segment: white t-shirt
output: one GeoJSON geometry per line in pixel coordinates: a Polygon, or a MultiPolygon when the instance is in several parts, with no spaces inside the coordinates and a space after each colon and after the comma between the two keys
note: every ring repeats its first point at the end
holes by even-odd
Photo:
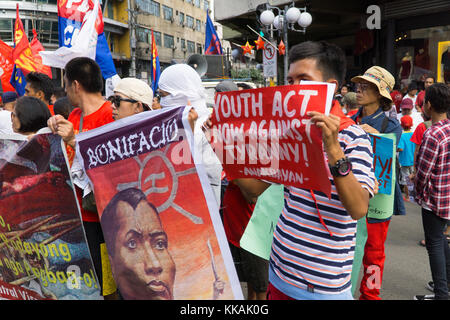
{"type": "MultiPolygon", "coordinates": [[[[420,123],[424,122],[424,120],[420,112],[415,111],[417,112],[412,111],[412,112],[410,115],[413,120],[413,125],[411,129],[411,131],[413,131],[414,132],[417,127],[420,123]]],[[[397,119],[401,124],[401,119],[403,116],[403,114],[402,113],[398,113],[397,115],[397,119]]]]}
{"type": "Polygon", "coordinates": [[[0,113],[0,134],[12,134],[14,133],[12,127],[11,116],[11,112],[6,110],[1,110],[0,113]]]}

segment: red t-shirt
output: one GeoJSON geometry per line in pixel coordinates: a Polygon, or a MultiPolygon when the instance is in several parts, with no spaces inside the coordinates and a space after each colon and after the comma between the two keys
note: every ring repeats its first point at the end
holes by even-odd
{"type": "Polygon", "coordinates": [[[419,146],[421,144],[423,137],[423,135],[427,128],[426,127],[425,123],[421,122],[416,128],[410,140],[412,142],[419,146]]]}
{"type": "Polygon", "coordinates": [[[416,105],[417,105],[422,108],[423,106],[425,94],[425,90],[421,90],[417,96],[416,101],[416,105]]]}
{"type": "Polygon", "coordinates": [[[48,108],[52,116],[56,115],[54,113],[54,105],[48,105],[48,108]]]}
{"type": "Polygon", "coordinates": [[[228,241],[236,247],[240,247],[240,240],[252,215],[255,205],[248,203],[242,194],[240,188],[231,181],[227,186],[222,203],[223,207],[223,220],[224,228],[228,241]]]}
{"type": "Polygon", "coordinates": [[[346,117],[351,117],[357,113],[358,111],[358,109],[354,109],[349,111],[348,111],[346,115],[348,116],[346,117]]]}
{"type": "MultiPolygon", "coordinates": [[[[82,133],[99,127],[114,121],[112,117],[112,109],[110,101],[106,101],[98,110],[91,114],[83,117],[83,124],[82,133]]],[[[94,222],[99,222],[99,218],[97,213],[85,210],[81,207],[82,199],[82,190],[75,186],[77,197],[80,204],[80,208],[83,221],[94,222]]],[[[76,107],[71,113],[68,119],[73,125],[75,134],[79,133],[80,120],[81,116],[81,109],[76,107]]],[[[75,155],[75,151],[70,147],[68,145],[67,150],[70,165],[72,165],[73,160],[75,155]]]]}

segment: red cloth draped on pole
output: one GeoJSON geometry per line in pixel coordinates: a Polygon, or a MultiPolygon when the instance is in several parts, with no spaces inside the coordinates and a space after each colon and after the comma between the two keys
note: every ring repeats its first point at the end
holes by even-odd
{"type": "Polygon", "coordinates": [[[12,48],[0,39],[0,77],[2,88],[4,92],[11,91],[15,91],[14,87],[10,83],[11,76],[13,71],[14,64],[12,54],[12,48]]]}

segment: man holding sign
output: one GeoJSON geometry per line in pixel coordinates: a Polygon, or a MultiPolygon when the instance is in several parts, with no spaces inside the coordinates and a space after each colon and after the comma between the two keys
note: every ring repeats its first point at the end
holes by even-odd
{"type": "MultiPolygon", "coordinates": [[[[303,181],[285,179],[285,204],[275,229],[270,259],[268,299],[352,299],[350,278],[355,244],[356,220],[366,216],[370,197],[374,194],[375,179],[372,166],[373,160],[371,143],[367,134],[342,113],[339,103],[334,102],[328,115],[326,108],[319,112],[317,107],[307,103],[304,110],[301,104],[284,104],[285,109],[297,112],[296,116],[309,130],[304,128],[302,137],[305,142],[319,134],[318,147],[323,140],[324,152],[307,145],[308,150],[315,150],[315,154],[308,154],[309,158],[315,157],[315,161],[308,161],[310,165],[316,165],[327,161],[330,171],[324,166],[321,172],[314,172],[314,179],[325,176],[330,189],[325,186],[314,187],[303,178],[304,188],[300,187],[303,181]]],[[[290,52],[289,84],[297,85],[304,80],[325,82],[334,85],[334,90],[342,84],[346,65],[345,56],[340,48],[324,42],[305,42],[293,47],[290,52]]],[[[271,185],[261,180],[240,178],[234,180],[239,187],[254,196],[258,196],[271,185]]],[[[291,132],[287,131],[286,136],[295,132],[299,127],[292,124],[291,132]]],[[[331,102],[325,99],[322,104],[330,106],[331,102]]],[[[283,171],[284,164],[280,163],[279,171],[283,171]]],[[[276,180],[268,176],[265,180],[276,180]]],[[[327,96],[326,90],[321,96],[327,96]]],[[[306,99],[304,94],[302,102],[306,99]]],[[[299,160],[296,165],[301,165],[299,160]]]]}

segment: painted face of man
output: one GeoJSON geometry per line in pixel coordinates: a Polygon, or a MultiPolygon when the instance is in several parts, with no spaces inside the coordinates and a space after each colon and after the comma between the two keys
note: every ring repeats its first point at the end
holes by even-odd
{"type": "Polygon", "coordinates": [[[141,201],[134,210],[127,202],[119,201],[116,211],[116,216],[119,227],[116,238],[114,253],[111,257],[111,267],[122,296],[126,299],[164,300],[173,299],[173,288],[176,269],[174,261],[168,250],[168,238],[162,226],[157,212],[145,201],[141,201]]]}

